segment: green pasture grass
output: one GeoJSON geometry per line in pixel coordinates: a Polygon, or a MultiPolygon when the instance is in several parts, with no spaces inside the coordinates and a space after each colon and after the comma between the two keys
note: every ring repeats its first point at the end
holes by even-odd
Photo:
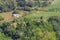
{"type": "Polygon", "coordinates": [[[25,17],[29,19],[30,18],[38,18],[42,16],[42,17],[47,18],[51,17],[52,16],[59,16],[60,18],[60,13],[58,12],[42,12],[35,14],[36,13],[32,13],[26,16],[25,17]]]}
{"type": "Polygon", "coordinates": [[[51,9],[51,11],[59,11],[60,13],[60,0],[54,0],[54,3],[51,5],[47,7],[47,9],[51,9]]]}

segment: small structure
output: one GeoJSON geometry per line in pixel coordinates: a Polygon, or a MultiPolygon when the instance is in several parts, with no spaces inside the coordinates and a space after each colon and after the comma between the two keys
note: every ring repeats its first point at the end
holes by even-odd
{"type": "Polygon", "coordinates": [[[13,17],[15,17],[19,18],[21,16],[18,14],[12,14],[13,17]]]}
{"type": "Polygon", "coordinates": [[[18,13],[16,12],[15,11],[14,13],[13,11],[12,16],[18,18],[22,16],[18,13]]]}

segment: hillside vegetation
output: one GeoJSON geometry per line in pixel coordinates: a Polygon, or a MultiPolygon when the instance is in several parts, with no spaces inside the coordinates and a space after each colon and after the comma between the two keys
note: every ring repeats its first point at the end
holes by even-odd
{"type": "Polygon", "coordinates": [[[60,40],[60,0],[0,0],[0,40],[60,40]],[[11,15],[14,13],[18,14],[22,15],[22,16],[18,18],[11,15]]]}

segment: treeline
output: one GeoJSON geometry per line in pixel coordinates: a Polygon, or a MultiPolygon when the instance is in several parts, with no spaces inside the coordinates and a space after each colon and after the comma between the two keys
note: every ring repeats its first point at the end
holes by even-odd
{"type": "Polygon", "coordinates": [[[54,1],[52,0],[30,0],[32,1],[26,0],[0,0],[0,12],[5,12],[14,10],[18,9],[16,10],[24,10],[28,11],[33,7],[44,7],[52,3],[54,1]]]}
{"type": "MultiPolygon", "coordinates": [[[[36,18],[32,18],[34,19],[30,18],[24,17],[20,19],[16,19],[16,17],[13,21],[9,22],[5,22],[1,24],[0,25],[0,30],[2,30],[2,34],[3,32],[6,36],[11,37],[12,40],[60,40],[60,18],[56,16],[57,17],[51,17],[45,21],[44,22],[44,18],[42,17],[36,18]]],[[[3,39],[4,39],[4,38],[3,37],[3,39]]]]}
{"type": "Polygon", "coordinates": [[[15,7],[14,6],[14,2],[11,0],[0,0],[0,12],[5,12],[13,10],[15,7]]]}

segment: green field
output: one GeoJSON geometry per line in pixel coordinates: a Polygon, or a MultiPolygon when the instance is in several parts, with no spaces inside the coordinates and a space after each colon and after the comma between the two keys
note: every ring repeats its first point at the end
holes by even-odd
{"type": "Polygon", "coordinates": [[[45,18],[48,18],[52,16],[59,16],[60,18],[60,13],[58,12],[42,12],[38,13],[36,15],[36,13],[25,16],[28,18],[34,18],[41,17],[41,16],[45,18]]]}

